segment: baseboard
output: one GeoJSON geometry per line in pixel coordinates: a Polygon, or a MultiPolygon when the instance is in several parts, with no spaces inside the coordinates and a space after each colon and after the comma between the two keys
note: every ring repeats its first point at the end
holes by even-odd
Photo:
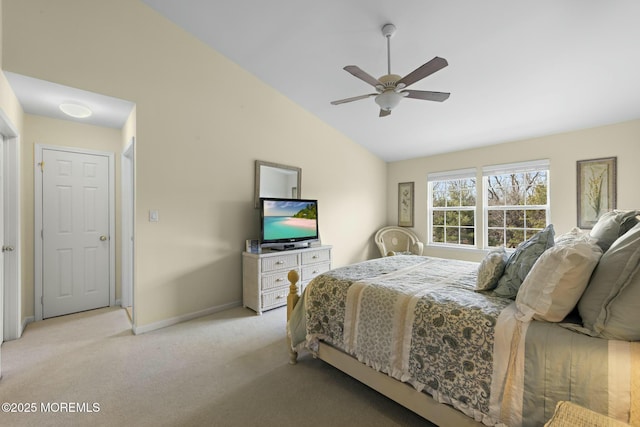
{"type": "Polygon", "coordinates": [[[167,319],[157,322],[140,326],[133,325],[132,329],[134,334],[137,335],[163,328],[187,321],[200,317],[209,315],[243,305],[241,301],[234,302],[218,306],[211,307],[206,309],[167,319]]]}

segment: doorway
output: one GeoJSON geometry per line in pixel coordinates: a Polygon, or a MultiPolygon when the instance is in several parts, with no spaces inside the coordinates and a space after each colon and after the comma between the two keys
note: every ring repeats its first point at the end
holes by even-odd
{"type": "Polygon", "coordinates": [[[19,161],[19,140],[16,128],[12,124],[4,112],[0,109],[0,149],[2,153],[3,163],[2,185],[0,190],[3,194],[3,220],[0,225],[3,229],[3,240],[0,244],[4,258],[4,274],[0,278],[4,285],[4,292],[0,293],[0,300],[4,299],[4,303],[0,305],[0,336],[3,332],[4,340],[13,340],[20,337],[23,329],[22,322],[20,279],[21,268],[20,243],[20,224],[19,179],[20,174],[19,161]]]}
{"type": "MultiPolygon", "coordinates": [[[[21,321],[20,273],[20,220],[19,197],[19,143],[17,130],[3,110],[0,108],[0,201],[0,249],[0,345],[5,341],[19,338],[22,332],[21,321]]],[[[0,356],[0,376],[2,375],[0,356]]]]}
{"type": "Polygon", "coordinates": [[[115,305],[115,264],[114,153],[72,148],[36,145],[35,192],[35,271],[35,314],[37,320],[108,306],[115,305]]]}
{"type": "Polygon", "coordinates": [[[121,193],[122,197],[121,207],[122,215],[122,236],[121,240],[122,244],[122,260],[121,264],[122,268],[121,289],[122,289],[121,302],[122,307],[126,309],[132,323],[134,325],[134,298],[133,294],[134,282],[134,226],[135,210],[134,206],[135,194],[135,139],[133,136],[129,144],[122,154],[121,167],[122,172],[121,183],[122,189],[121,193]]]}

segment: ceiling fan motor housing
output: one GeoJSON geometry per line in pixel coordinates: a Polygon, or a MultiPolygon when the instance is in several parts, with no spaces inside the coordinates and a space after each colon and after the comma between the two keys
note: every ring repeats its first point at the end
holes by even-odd
{"type": "Polygon", "coordinates": [[[396,86],[396,82],[400,80],[402,77],[398,75],[394,74],[389,74],[382,76],[378,79],[380,83],[382,83],[384,90],[389,89],[394,89],[396,86]]]}

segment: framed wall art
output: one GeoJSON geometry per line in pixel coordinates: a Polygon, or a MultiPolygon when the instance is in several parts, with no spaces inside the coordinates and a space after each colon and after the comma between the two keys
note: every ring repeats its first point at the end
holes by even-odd
{"type": "Polygon", "coordinates": [[[577,161],[577,223],[579,228],[586,229],[591,229],[603,213],[610,211],[616,208],[616,169],[617,157],[602,158],[577,161]]]}
{"type": "Polygon", "coordinates": [[[414,182],[398,183],[398,226],[405,227],[413,227],[414,223],[414,182]]]}

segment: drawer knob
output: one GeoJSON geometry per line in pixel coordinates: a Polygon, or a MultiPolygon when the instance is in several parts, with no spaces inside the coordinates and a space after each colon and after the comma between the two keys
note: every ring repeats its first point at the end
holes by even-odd
{"type": "Polygon", "coordinates": [[[284,264],[284,261],[280,260],[275,263],[278,265],[284,264]]]}
{"type": "Polygon", "coordinates": [[[314,270],[313,273],[313,274],[317,274],[318,272],[318,270],[314,270]]]}
{"type": "Polygon", "coordinates": [[[313,255],[312,257],[313,259],[317,259],[319,257],[317,255],[313,255]]]}
{"type": "Polygon", "coordinates": [[[282,295],[278,295],[277,297],[276,295],[276,299],[282,299],[286,297],[282,295]]]}
{"type": "Polygon", "coordinates": [[[276,282],[280,282],[284,281],[284,279],[280,277],[281,278],[278,278],[277,277],[276,282]]]}

